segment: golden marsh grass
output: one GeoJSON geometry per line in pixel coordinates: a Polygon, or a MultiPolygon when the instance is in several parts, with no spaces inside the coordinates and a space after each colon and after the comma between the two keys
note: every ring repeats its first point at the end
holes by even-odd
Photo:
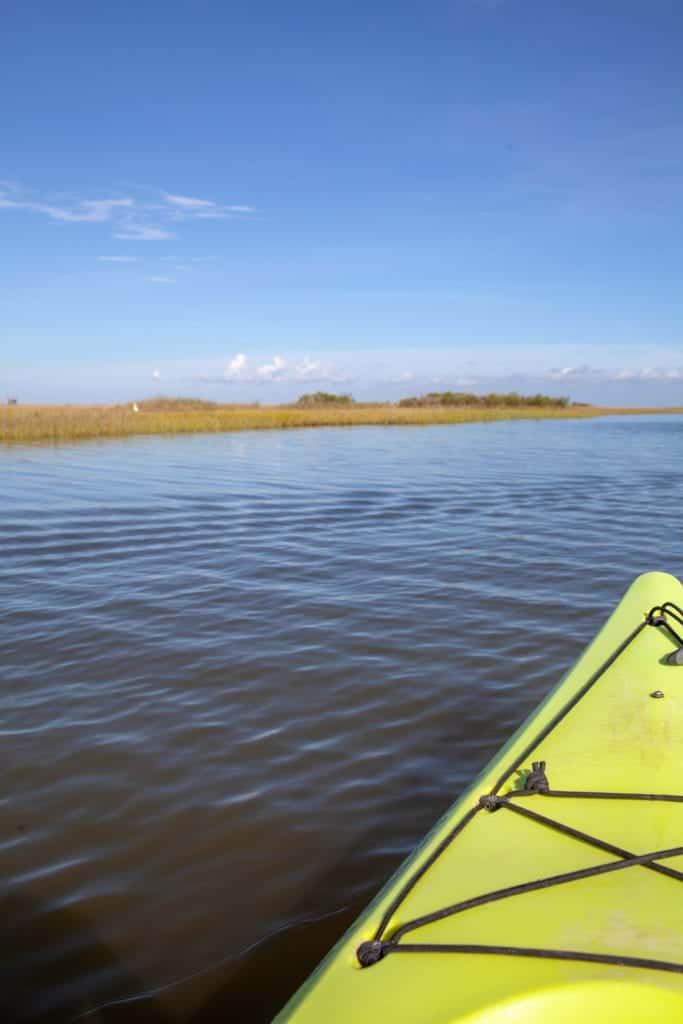
{"type": "Polygon", "coordinates": [[[0,407],[0,443],[67,442],[92,439],[147,435],[202,433],[217,433],[251,430],[380,425],[385,426],[410,426],[526,419],[572,419],[611,415],[682,413],[683,408],[611,408],[577,405],[564,408],[504,407],[402,407],[392,404],[353,404],[346,406],[322,406],[316,407],[227,405],[190,399],[158,399],[138,403],[139,411],[134,411],[133,405],[21,405],[0,407]]]}

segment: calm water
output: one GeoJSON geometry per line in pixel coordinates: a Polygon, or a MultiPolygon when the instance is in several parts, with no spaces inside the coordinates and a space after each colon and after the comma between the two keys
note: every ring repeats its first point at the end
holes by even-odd
{"type": "Polygon", "coordinates": [[[260,433],[0,450],[1,743],[0,836],[0,1017],[5,1021],[267,1021],[399,862],[579,653],[636,573],[656,567],[683,574],[682,416],[593,421],[260,433]]]}

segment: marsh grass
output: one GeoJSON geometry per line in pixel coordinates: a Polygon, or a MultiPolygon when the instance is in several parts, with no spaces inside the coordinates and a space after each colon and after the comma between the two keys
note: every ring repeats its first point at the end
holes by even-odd
{"type": "Polygon", "coordinates": [[[679,412],[683,409],[607,408],[586,406],[548,407],[477,407],[455,406],[403,407],[392,404],[362,404],[311,406],[303,408],[295,406],[224,405],[195,399],[153,399],[137,402],[139,411],[135,412],[132,405],[21,405],[0,407],[0,443],[67,442],[91,439],[164,434],[217,433],[250,430],[376,425],[387,426],[449,424],[524,419],[574,419],[610,415],[679,412]]]}

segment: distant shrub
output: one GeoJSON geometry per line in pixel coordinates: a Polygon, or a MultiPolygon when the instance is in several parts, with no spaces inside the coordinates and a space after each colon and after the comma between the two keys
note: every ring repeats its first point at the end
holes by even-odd
{"type": "Polygon", "coordinates": [[[335,394],[318,391],[314,393],[301,395],[295,404],[298,407],[308,408],[316,406],[335,406],[350,405],[354,403],[353,397],[348,394],[335,394]]]}
{"type": "Polygon", "coordinates": [[[421,396],[410,397],[400,400],[399,407],[459,406],[484,407],[491,408],[512,407],[563,408],[569,405],[569,397],[553,397],[541,394],[526,396],[521,395],[516,392],[498,394],[494,393],[479,395],[472,393],[444,391],[446,392],[431,392],[421,396]]]}

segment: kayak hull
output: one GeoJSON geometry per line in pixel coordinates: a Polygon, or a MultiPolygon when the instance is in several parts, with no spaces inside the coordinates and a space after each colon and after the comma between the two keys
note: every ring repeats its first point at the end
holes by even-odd
{"type": "Polygon", "coordinates": [[[638,578],[579,660],[434,828],[275,1020],[280,1024],[340,1024],[387,1019],[394,1024],[568,1020],[588,1011],[597,1019],[677,1021],[683,1019],[683,801],[635,798],[683,794],[683,668],[668,663],[676,644],[666,612],[649,613],[668,602],[683,607],[683,585],[667,573],[649,573],[638,578]],[[644,863],[627,863],[655,852],[661,856],[644,863]],[[367,950],[369,966],[360,966],[358,950],[367,950]]]}

